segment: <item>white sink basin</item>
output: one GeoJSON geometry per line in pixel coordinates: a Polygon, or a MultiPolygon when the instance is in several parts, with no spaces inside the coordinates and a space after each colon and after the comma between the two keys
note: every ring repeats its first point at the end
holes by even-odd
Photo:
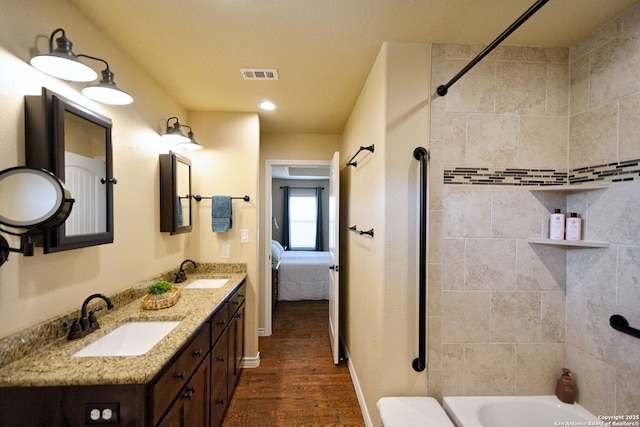
{"type": "Polygon", "coordinates": [[[196,288],[201,289],[213,289],[220,288],[227,283],[229,279],[198,279],[184,287],[187,288],[192,289],[196,288]]]}
{"type": "Polygon", "coordinates": [[[138,356],[146,353],[176,327],[181,322],[175,321],[139,321],[125,323],[79,351],[72,355],[72,357],[94,357],[117,356],[138,356]]]}

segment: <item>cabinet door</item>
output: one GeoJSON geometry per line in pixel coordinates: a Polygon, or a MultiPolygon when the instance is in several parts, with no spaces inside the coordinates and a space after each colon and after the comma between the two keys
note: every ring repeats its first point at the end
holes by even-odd
{"type": "Polygon", "coordinates": [[[228,387],[228,374],[229,342],[229,330],[227,327],[211,351],[211,364],[212,362],[211,377],[212,390],[210,403],[211,411],[211,427],[217,427],[221,425],[222,419],[228,403],[227,389],[228,387]]]}
{"type": "Polygon", "coordinates": [[[178,399],[173,405],[162,421],[158,425],[158,427],[209,427],[209,414],[210,382],[211,374],[210,357],[207,356],[181,393],[178,399]]]}
{"type": "Polygon", "coordinates": [[[228,388],[227,393],[229,397],[231,396],[239,377],[244,347],[244,304],[241,304],[238,310],[229,324],[229,349],[228,372],[228,388]]]}

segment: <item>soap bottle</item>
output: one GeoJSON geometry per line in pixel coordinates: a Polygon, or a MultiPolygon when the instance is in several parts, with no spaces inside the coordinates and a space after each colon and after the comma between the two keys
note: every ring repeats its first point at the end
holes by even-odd
{"type": "Polygon", "coordinates": [[[549,230],[549,238],[553,240],[563,240],[565,231],[565,215],[561,213],[561,209],[555,209],[554,213],[550,215],[549,230]]]}
{"type": "Polygon", "coordinates": [[[575,402],[575,387],[572,381],[571,374],[570,376],[571,371],[567,368],[563,368],[561,377],[557,380],[556,395],[561,401],[565,403],[572,404],[575,402]]]}
{"type": "Polygon", "coordinates": [[[575,241],[581,240],[581,231],[582,227],[581,218],[577,217],[577,213],[570,213],[570,216],[566,218],[566,225],[565,229],[566,235],[566,240],[575,241]]]}

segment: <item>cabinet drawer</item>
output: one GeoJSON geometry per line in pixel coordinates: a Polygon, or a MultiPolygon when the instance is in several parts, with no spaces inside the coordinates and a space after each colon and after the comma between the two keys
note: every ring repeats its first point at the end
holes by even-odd
{"type": "Polygon", "coordinates": [[[245,292],[246,286],[243,282],[243,285],[236,290],[229,300],[229,317],[231,318],[237,311],[240,306],[245,300],[245,292]]]}
{"type": "Polygon", "coordinates": [[[153,416],[154,424],[158,422],[173,400],[189,379],[202,360],[206,358],[210,345],[210,324],[206,323],[204,327],[200,329],[195,337],[175,362],[173,362],[160,378],[156,382],[153,387],[153,416]]]}
{"type": "Polygon", "coordinates": [[[211,319],[211,345],[215,345],[216,342],[227,326],[228,322],[228,304],[225,302],[211,319]]]}

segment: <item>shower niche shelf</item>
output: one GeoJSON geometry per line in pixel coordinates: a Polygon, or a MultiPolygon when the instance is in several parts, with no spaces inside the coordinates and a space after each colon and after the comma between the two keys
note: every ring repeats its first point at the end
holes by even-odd
{"type": "Polygon", "coordinates": [[[599,190],[608,189],[610,184],[594,184],[590,183],[588,184],[583,184],[561,185],[555,185],[541,186],[529,188],[529,191],[534,192],[546,192],[567,193],[571,193],[587,191],[599,190]]]}
{"type": "MultiPolygon", "coordinates": [[[[584,184],[562,185],[552,185],[528,188],[530,192],[550,192],[564,194],[574,193],[597,190],[604,190],[609,188],[609,184],[605,183],[600,184],[592,183],[588,183],[584,184]]],[[[575,248],[609,248],[609,243],[605,242],[582,240],[577,241],[559,240],[554,240],[546,238],[529,238],[528,241],[531,244],[539,244],[543,245],[564,247],[568,249],[575,248]]]]}
{"type": "Polygon", "coordinates": [[[529,238],[528,242],[532,244],[537,244],[553,246],[560,246],[570,248],[605,248],[609,247],[609,243],[605,242],[592,241],[584,240],[576,241],[558,240],[554,240],[542,238],[529,238]]]}

